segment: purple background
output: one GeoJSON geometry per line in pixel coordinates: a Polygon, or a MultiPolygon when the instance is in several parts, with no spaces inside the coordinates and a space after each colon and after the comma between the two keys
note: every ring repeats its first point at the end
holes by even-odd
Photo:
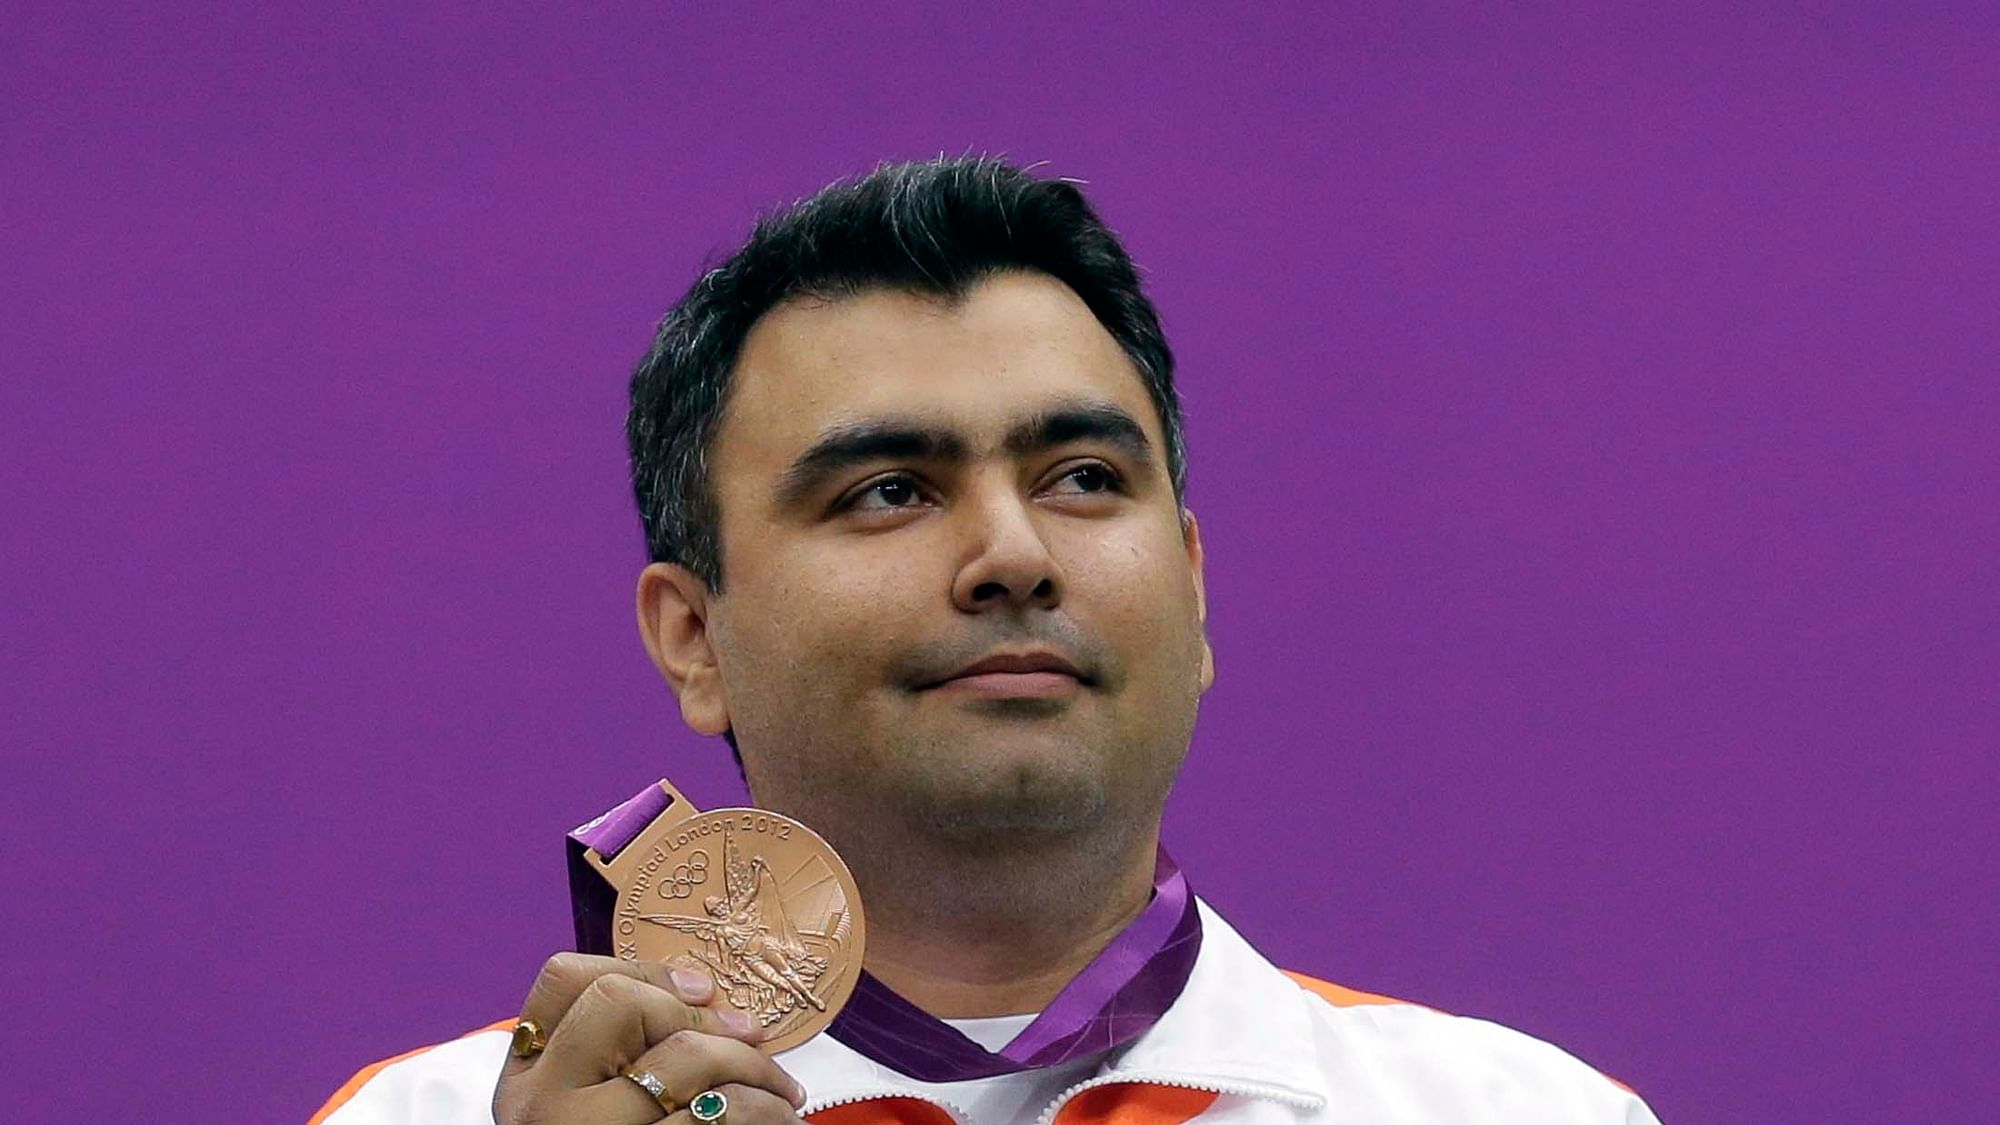
{"type": "Polygon", "coordinates": [[[0,434],[8,467],[3,585],[6,1062],[22,1120],[298,1121],[360,1064],[512,1013],[542,956],[567,940],[562,832],[662,772],[709,804],[739,799],[724,750],[686,735],[636,639],[629,605],[641,553],[620,438],[624,381],[660,312],[766,208],[885,158],[992,150],[1082,178],[1148,272],[1181,359],[1220,666],[1168,830],[1196,885],[1281,963],[1538,1032],[1641,1088],[1668,1122],[1991,1121],[1995,1112],[1996,744],[2000,744],[2000,385],[2000,23],[1990,6],[1819,4],[1781,14],[1501,11],[1490,5],[1264,6],[1254,15],[1086,7],[879,5],[837,21],[808,6],[667,5],[563,14],[518,6],[136,5],[126,11],[9,3],[0,42],[0,434]]]}

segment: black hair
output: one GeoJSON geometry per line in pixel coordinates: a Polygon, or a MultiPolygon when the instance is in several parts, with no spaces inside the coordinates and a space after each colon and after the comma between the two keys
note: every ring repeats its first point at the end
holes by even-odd
{"type": "Polygon", "coordinates": [[[662,320],[655,342],[632,376],[627,431],[635,492],[651,560],[684,566],[717,592],[723,585],[718,507],[708,475],[708,455],[726,405],[733,369],[746,336],[759,318],[787,298],[807,296],[834,299],[892,287],[957,299],[997,272],[1032,270],[1062,281],[1080,297],[1133,363],[1161,419],[1169,475],[1177,498],[1184,494],[1185,459],[1179,403],[1172,381],[1173,358],[1128,254],[1071,181],[1038,178],[996,157],[962,157],[881,166],[864,176],[833,185],[759,222],[744,246],[702,277],[662,320]]]}

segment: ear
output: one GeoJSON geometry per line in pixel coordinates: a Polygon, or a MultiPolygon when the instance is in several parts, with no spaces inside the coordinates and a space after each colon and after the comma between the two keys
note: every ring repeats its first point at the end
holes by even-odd
{"type": "Polygon", "coordinates": [[[1213,684],[1215,676],[1214,654],[1207,635],[1204,565],[1204,556],[1197,519],[1191,510],[1182,508],[1183,535],[1196,603],[1197,625],[1200,630],[1202,651],[1200,678],[1200,689],[1205,692],[1213,684]]]}
{"type": "Polygon", "coordinates": [[[678,701],[684,722],[698,733],[719,736],[730,728],[729,705],[709,627],[709,590],[705,582],[683,566],[653,562],[642,571],[637,586],[637,621],[646,649],[678,701]]]}

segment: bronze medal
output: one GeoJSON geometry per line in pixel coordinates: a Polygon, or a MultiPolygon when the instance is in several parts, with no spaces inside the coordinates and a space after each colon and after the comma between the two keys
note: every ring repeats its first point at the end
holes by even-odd
{"type": "Polygon", "coordinates": [[[611,939],[616,957],[652,961],[710,974],[717,984],[718,1001],[749,1014],[765,1032],[762,1049],[774,1053],[799,1044],[825,1028],[851,995],[861,971],[865,931],[858,892],[850,872],[828,843],[797,821],[760,808],[730,808],[700,812],[663,780],[672,803],[608,862],[593,848],[582,855],[616,892],[611,939]]]}

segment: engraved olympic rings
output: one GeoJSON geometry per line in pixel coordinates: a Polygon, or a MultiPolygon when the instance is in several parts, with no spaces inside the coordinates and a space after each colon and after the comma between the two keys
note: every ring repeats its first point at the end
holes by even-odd
{"type": "Polygon", "coordinates": [[[669,875],[658,884],[658,892],[661,897],[669,899],[685,899],[691,897],[695,888],[706,882],[709,865],[709,858],[705,850],[697,849],[689,853],[688,861],[676,866],[669,875]]]}

